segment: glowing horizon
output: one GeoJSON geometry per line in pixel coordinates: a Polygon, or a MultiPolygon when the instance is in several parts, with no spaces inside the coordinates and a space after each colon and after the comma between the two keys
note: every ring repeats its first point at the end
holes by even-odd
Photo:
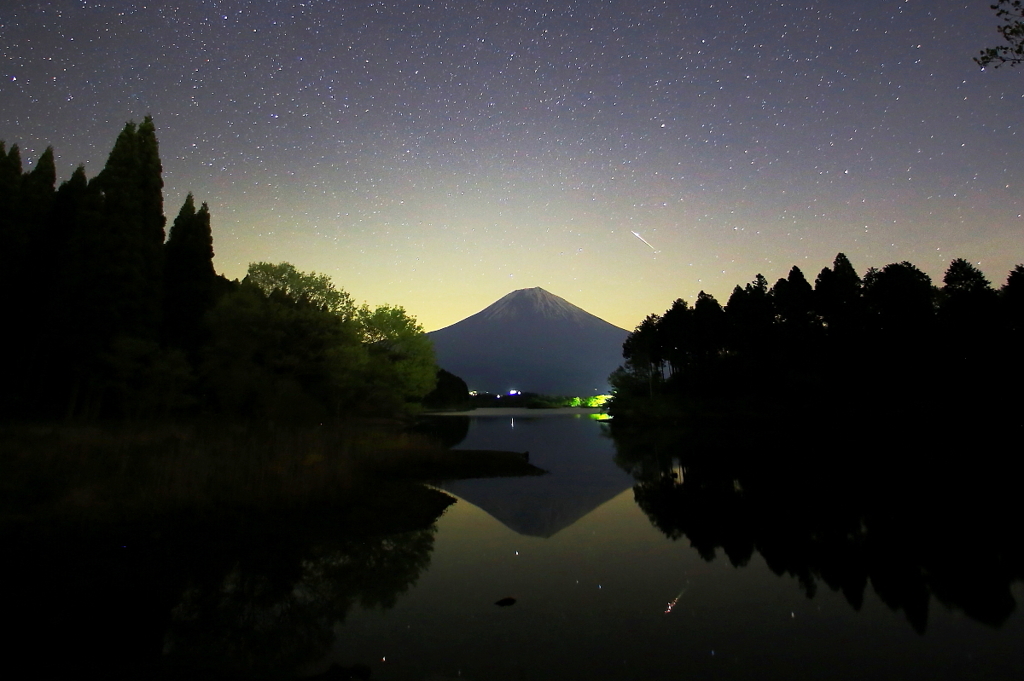
{"type": "Polygon", "coordinates": [[[250,261],[292,262],[299,270],[326,273],[358,302],[401,305],[429,331],[452,325],[516,289],[540,286],[611,323],[631,331],[644,317],[706,290],[724,303],[733,288],[761,273],[772,283],[798,264],[810,281],[842,251],[859,272],[908,259],[938,282],[951,258],[964,257],[981,268],[997,288],[1024,254],[1024,180],[1018,131],[1024,80],[1014,70],[980,71],[970,58],[997,40],[995,15],[984,5],[958,7],[911,3],[862,7],[830,0],[810,10],[748,1],[733,7],[676,8],[621,0],[588,4],[531,2],[506,7],[465,1],[436,6],[397,0],[387,3],[285,3],[266,7],[228,0],[217,8],[191,0],[172,7],[117,7],[75,2],[17,3],[3,27],[0,138],[21,148],[26,168],[52,143],[61,182],[81,163],[94,177],[125,121],[153,114],[164,160],[165,214],[172,220],[188,192],[211,207],[217,270],[230,278],[242,277],[250,261]]]}

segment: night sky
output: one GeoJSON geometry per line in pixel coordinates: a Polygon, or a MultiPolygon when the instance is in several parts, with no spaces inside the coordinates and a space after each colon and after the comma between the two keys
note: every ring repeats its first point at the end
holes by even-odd
{"type": "Polygon", "coordinates": [[[842,250],[861,271],[908,259],[938,282],[952,257],[967,257],[998,287],[1024,255],[1023,72],[1019,69],[980,70],[971,58],[1000,41],[990,1],[877,0],[648,2],[619,0],[490,2],[328,1],[29,2],[6,0],[0,6],[0,139],[20,145],[27,169],[50,143],[56,149],[59,182],[84,163],[90,177],[98,173],[124,122],[153,115],[161,145],[168,225],[189,191],[212,208],[217,271],[237,279],[252,260],[289,261],[300,269],[328,273],[359,302],[401,304],[430,330],[453,324],[514,289],[540,286],[625,329],[704,288],[725,303],[733,287],[763,273],[772,283],[797,263],[810,280],[842,250]]]}

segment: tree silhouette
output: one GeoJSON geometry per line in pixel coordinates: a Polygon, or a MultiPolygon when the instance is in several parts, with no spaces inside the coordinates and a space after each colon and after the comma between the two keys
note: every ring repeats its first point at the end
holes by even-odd
{"type": "Polygon", "coordinates": [[[193,194],[189,193],[172,227],[167,241],[164,246],[165,261],[164,268],[164,337],[167,342],[186,351],[194,359],[204,338],[203,318],[213,305],[216,282],[216,275],[213,265],[213,241],[208,206],[204,203],[197,213],[194,204],[193,194]]]}
{"type": "Polygon", "coordinates": [[[52,147],[48,147],[40,157],[34,169],[23,176],[14,231],[17,235],[9,260],[1,265],[5,281],[0,284],[5,291],[18,292],[8,298],[8,313],[18,331],[10,336],[15,346],[14,353],[19,359],[12,368],[12,374],[8,379],[22,387],[21,394],[26,397],[34,392],[33,378],[46,358],[41,354],[44,350],[47,318],[46,311],[49,296],[61,294],[52,288],[52,278],[33,286],[27,284],[52,267],[53,250],[61,246],[52,239],[52,219],[55,197],[56,172],[52,147]]]}
{"type": "Polygon", "coordinates": [[[693,310],[684,299],[677,299],[669,309],[661,317],[657,324],[657,345],[661,348],[659,353],[668,364],[670,376],[674,376],[686,368],[690,362],[693,348],[693,310]]]}
{"type": "Polygon", "coordinates": [[[162,167],[153,119],[147,116],[140,126],[128,121],[117,137],[101,172],[90,180],[81,166],[57,190],[54,151],[48,147],[31,172],[23,173],[20,149],[0,142],[0,287],[10,293],[6,313],[11,364],[0,406],[4,418],[63,416],[82,420],[159,418],[189,405],[237,416],[287,415],[310,419],[357,408],[364,412],[414,410],[418,401],[434,387],[437,375],[432,346],[415,319],[398,306],[356,307],[348,293],[336,288],[326,275],[300,272],[289,263],[252,265],[243,286],[215,274],[209,207],[204,203],[197,211],[192,193],[186,199],[165,242],[162,167]]]}
{"type": "Polygon", "coordinates": [[[424,397],[423,403],[425,407],[436,409],[464,409],[469,407],[470,401],[468,386],[463,379],[443,369],[438,369],[436,376],[436,387],[424,397]]]}
{"type": "Polygon", "coordinates": [[[624,372],[613,375],[612,385],[626,392],[635,392],[639,389],[649,396],[653,396],[655,383],[662,382],[664,361],[662,355],[658,327],[661,317],[655,313],[646,317],[627,338],[623,345],[623,356],[626,361],[624,372]]]}
{"type": "Polygon", "coordinates": [[[1000,289],[1000,295],[1003,311],[1004,327],[1011,338],[1020,339],[1024,334],[1024,264],[1019,264],[1009,273],[1006,284],[1000,289]]]}
{"type": "Polygon", "coordinates": [[[864,279],[864,298],[871,314],[876,331],[895,340],[911,334],[917,336],[930,330],[930,322],[934,316],[934,292],[930,277],[908,261],[886,265],[882,270],[869,270],[864,279]]]}
{"type": "Polygon", "coordinates": [[[702,362],[717,357],[724,348],[726,336],[726,323],[724,311],[717,299],[701,290],[698,295],[693,310],[693,321],[692,346],[694,355],[702,362]]]}
{"type": "Polygon", "coordinates": [[[990,6],[996,11],[996,16],[1004,22],[996,29],[1007,44],[981,50],[980,55],[973,60],[983,68],[991,65],[994,69],[1004,65],[1013,67],[1024,62],[1024,2],[1020,0],[996,0],[996,4],[990,6]]]}
{"type": "Polygon", "coordinates": [[[771,295],[781,322],[784,329],[797,336],[804,336],[815,323],[812,299],[814,291],[799,267],[793,265],[786,279],[779,279],[771,291],[771,295]]]}
{"type": "Polygon", "coordinates": [[[946,331],[957,336],[957,341],[962,342],[970,337],[989,340],[997,322],[997,294],[981,271],[964,259],[958,258],[951,262],[944,275],[939,314],[946,331]]]}
{"type": "Polygon", "coordinates": [[[844,253],[838,253],[831,268],[823,268],[816,279],[814,293],[814,307],[823,320],[831,338],[835,340],[847,338],[854,333],[859,326],[862,312],[860,301],[861,279],[844,253]]]}
{"type": "Polygon", "coordinates": [[[754,280],[743,287],[736,286],[725,308],[728,324],[728,342],[729,346],[747,355],[762,357],[766,354],[770,354],[773,343],[773,329],[776,319],[776,313],[773,300],[770,295],[766,278],[759,272],[754,280]]]}
{"type": "Polygon", "coordinates": [[[162,250],[164,239],[161,190],[162,186],[161,172],[151,118],[141,126],[129,122],[118,137],[103,170],[91,182],[102,195],[101,223],[98,227],[103,252],[101,259],[105,267],[104,286],[108,307],[107,322],[114,334],[154,340],[159,335],[162,279],[162,250]]]}

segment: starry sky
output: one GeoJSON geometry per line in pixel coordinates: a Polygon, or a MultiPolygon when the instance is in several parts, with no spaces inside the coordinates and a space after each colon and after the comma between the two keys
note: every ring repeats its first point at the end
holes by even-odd
{"type": "Polygon", "coordinates": [[[647,1],[315,0],[42,1],[5,0],[0,7],[0,139],[20,146],[27,169],[52,143],[61,182],[83,163],[90,177],[98,173],[124,122],[153,115],[161,147],[169,224],[189,191],[211,206],[217,270],[232,279],[243,276],[249,262],[268,260],[328,274],[359,302],[401,304],[430,331],[457,322],[516,288],[542,287],[625,329],[704,289],[725,303],[733,287],[762,273],[772,282],[797,264],[811,281],[841,250],[859,271],[909,259],[938,282],[952,257],[975,262],[997,287],[1024,256],[1023,72],[1019,69],[981,70],[971,58],[1000,41],[990,0],[647,1]]]}

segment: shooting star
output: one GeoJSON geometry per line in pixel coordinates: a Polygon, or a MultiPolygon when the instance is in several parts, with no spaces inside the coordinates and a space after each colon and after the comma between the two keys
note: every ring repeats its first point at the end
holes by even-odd
{"type": "Polygon", "coordinates": [[[656,252],[658,251],[651,244],[635,231],[630,230],[632,231],[630,232],[645,244],[649,246],[649,247],[656,252]]]}
{"type": "Polygon", "coordinates": [[[679,594],[671,601],[669,602],[665,611],[663,612],[666,614],[670,614],[682,596],[687,590],[688,586],[680,590],[679,594]]]}

